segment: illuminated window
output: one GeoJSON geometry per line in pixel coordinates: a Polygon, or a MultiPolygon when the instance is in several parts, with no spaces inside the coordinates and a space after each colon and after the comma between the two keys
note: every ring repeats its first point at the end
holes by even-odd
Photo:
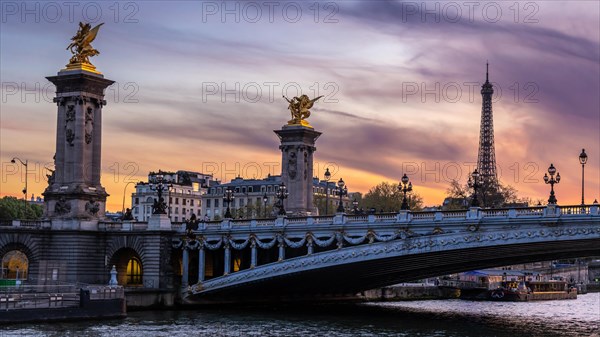
{"type": "Polygon", "coordinates": [[[214,274],[213,265],[213,260],[211,255],[210,257],[205,259],[205,277],[213,277],[215,273],[214,274]]]}
{"type": "Polygon", "coordinates": [[[21,279],[19,280],[27,279],[28,269],[28,260],[26,255],[20,251],[16,250],[12,250],[5,254],[2,258],[2,266],[0,278],[3,279],[21,279]]]}
{"type": "Polygon", "coordinates": [[[129,259],[127,266],[126,275],[126,282],[129,286],[130,285],[142,284],[142,271],[141,264],[140,260],[134,257],[133,258],[129,259]]]}
{"type": "Polygon", "coordinates": [[[236,272],[240,270],[241,266],[241,258],[239,257],[235,257],[233,261],[233,271],[236,272]]]}

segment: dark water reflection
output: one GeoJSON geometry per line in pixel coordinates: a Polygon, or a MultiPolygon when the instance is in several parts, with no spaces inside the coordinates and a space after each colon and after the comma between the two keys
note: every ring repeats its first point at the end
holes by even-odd
{"type": "Polygon", "coordinates": [[[334,305],[305,307],[285,306],[274,308],[212,309],[208,310],[131,312],[128,318],[121,320],[56,323],[5,326],[0,328],[0,337],[17,336],[158,336],[170,337],[185,336],[352,336],[435,336],[463,337],[496,336],[500,337],[531,336],[599,336],[600,306],[600,294],[579,295],[578,300],[519,303],[476,302],[455,300],[373,303],[354,305],[334,305]]]}

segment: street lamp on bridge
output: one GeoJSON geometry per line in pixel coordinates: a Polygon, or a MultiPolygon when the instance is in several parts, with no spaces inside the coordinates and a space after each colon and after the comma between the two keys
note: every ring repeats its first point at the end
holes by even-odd
{"type": "Polygon", "coordinates": [[[337,209],[338,214],[339,213],[344,213],[344,209],[342,200],[343,196],[347,195],[348,192],[347,187],[345,183],[341,177],[337,184],[338,187],[337,192],[338,196],[339,194],[339,201],[337,209]]]}
{"type": "Polygon", "coordinates": [[[412,184],[413,183],[409,182],[409,179],[406,174],[403,174],[401,181],[398,186],[398,188],[403,195],[403,200],[401,206],[401,210],[409,210],[410,208],[408,204],[407,197],[407,193],[412,191],[412,184]]]}
{"type": "Polygon", "coordinates": [[[585,149],[582,149],[582,151],[580,155],[579,156],[579,161],[582,166],[582,199],[581,204],[584,205],[585,205],[584,196],[584,165],[586,164],[588,157],[586,153],[585,154],[585,149]]]}
{"type": "Polygon", "coordinates": [[[473,207],[479,207],[479,202],[477,196],[477,190],[480,186],[480,175],[476,168],[469,178],[467,183],[469,187],[473,189],[473,193],[471,205],[473,207]]]}
{"type": "Polygon", "coordinates": [[[557,173],[557,171],[551,162],[550,168],[549,166],[548,170],[548,174],[546,174],[545,172],[544,179],[543,177],[545,183],[551,185],[551,189],[550,196],[548,200],[549,205],[550,204],[556,204],[557,200],[555,196],[555,193],[553,188],[554,184],[558,184],[560,181],[560,173],[557,173]],[[550,177],[547,175],[550,174],[550,177]],[[555,176],[556,173],[556,177],[555,176]]]}
{"type": "Polygon", "coordinates": [[[268,197],[266,193],[266,191],[263,196],[264,210],[264,218],[267,218],[267,207],[268,197]]]}
{"type": "Polygon", "coordinates": [[[328,207],[329,189],[329,182],[331,178],[331,173],[330,173],[328,168],[326,168],[326,170],[324,174],[326,185],[325,194],[326,192],[326,200],[325,211],[325,215],[328,215],[328,207]]]}
{"type": "Polygon", "coordinates": [[[353,207],[353,212],[355,215],[359,214],[359,211],[358,206],[359,202],[354,198],[352,203],[353,207]]]}
{"type": "MultiPolygon", "coordinates": [[[[123,196],[122,207],[122,217],[120,218],[124,219],[125,211],[125,207],[126,191],[127,187],[131,184],[136,182],[134,181],[130,181],[128,182],[127,182],[124,188],[123,196]]],[[[132,207],[133,209],[133,204],[132,207]]]]}
{"type": "Polygon", "coordinates": [[[23,161],[17,157],[14,157],[11,161],[11,163],[15,164],[17,160],[18,161],[19,161],[21,165],[23,165],[25,168],[25,186],[22,192],[24,195],[24,199],[25,203],[27,201],[28,181],[28,160],[23,161]]]}
{"type": "Polygon", "coordinates": [[[231,202],[235,199],[234,195],[234,191],[230,188],[232,187],[227,187],[224,194],[223,199],[224,203],[228,206],[226,206],[226,211],[224,217],[225,218],[231,219],[232,217],[230,210],[230,206],[231,202]]]}
{"type": "Polygon", "coordinates": [[[283,216],[287,215],[284,206],[284,199],[286,199],[287,198],[289,194],[285,185],[282,181],[279,187],[279,188],[276,194],[276,196],[278,199],[278,209],[279,207],[278,215],[283,216]]]}
{"type": "Polygon", "coordinates": [[[166,214],[166,204],[164,200],[163,193],[165,187],[163,181],[163,174],[159,174],[155,176],[156,185],[153,183],[150,184],[149,188],[154,191],[157,191],[158,199],[154,201],[152,208],[153,210],[152,214],[166,214]]]}

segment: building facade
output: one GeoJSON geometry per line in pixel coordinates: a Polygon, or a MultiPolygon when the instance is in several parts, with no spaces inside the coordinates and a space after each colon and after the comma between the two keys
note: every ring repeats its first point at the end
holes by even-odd
{"type": "Polygon", "coordinates": [[[167,187],[164,197],[168,208],[168,216],[171,222],[181,222],[190,218],[194,213],[199,219],[202,215],[202,195],[205,194],[210,185],[214,183],[212,175],[188,171],[166,172],[160,170],[157,172],[150,172],[148,176],[148,181],[136,183],[136,190],[132,195],[132,214],[135,221],[148,221],[152,213],[152,208],[154,201],[158,199],[158,194],[155,187],[156,178],[159,174],[163,176],[163,182],[167,187]]]}
{"type": "MultiPolygon", "coordinates": [[[[270,175],[263,179],[244,179],[240,177],[235,178],[231,182],[223,184],[215,183],[208,188],[206,194],[201,195],[202,201],[202,213],[204,217],[210,220],[215,220],[222,219],[225,213],[227,206],[223,199],[225,191],[229,188],[233,190],[234,198],[229,206],[233,218],[241,218],[245,219],[256,218],[272,217],[276,215],[277,210],[273,207],[277,201],[277,192],[282,181],[281,175],[270,175]]],[[[327,214],[335,214],[339,201],[339,196],[336,192],[336,187],[334,182],[321,181],[317,178],[313,178],[313,183],[312,190],[314,207],[320,210],[320,215],[324,215],[325,203],[328,202],[327,214]]],[[[352,193],[349,193],[342,197],[342,205],[349,212],[352,207],[352,193]]]]}

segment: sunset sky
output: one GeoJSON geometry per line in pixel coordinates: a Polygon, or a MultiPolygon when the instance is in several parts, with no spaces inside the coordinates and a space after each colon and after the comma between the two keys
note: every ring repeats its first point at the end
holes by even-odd
{"type": "MultiPolygon", "coordinates": [[[[51,162],[55,151],[56,105],[51,102],[55,90],[44,77],[54,75],[67,64],[71,54],[65,50],[80,21],[105,22],[93,46],[102,53],[91,60],[106,78],[118,82],[106,91],[107,106],[103,109],[103,184],[110,195],[107,210],[116,211],[122,208],[123,189],[128,181],[145,180],[149,170],[189,170],[213,174],[225,182],[240,174],[248,179],[281,173],[278,137],[273,133],[290,119],[284,96],[297,96],[296,85],[311,97],[325,95],[314,107],[309,122],[323,134],[318,140],[314,175],[322,178],[326,166],[333,168],[335,180],[343,177],[351,191],[364,192],[381,181],[397,182],[405,171],[427,205],[439,205],[452,178],[465,182],[477,159],[481,106],[480,86],[485,79],[485,63],[490,62],[490,77],[497,94],[493,105],[497,164],[502,182],[517,187],[520,196],[547,200],[549,189],[541,179],[552,162],[563,177],[556,189],[559,204],[578,204],[581,198],[581,168],[577,157],[584,147],[590,159],[585,168],[587,203],[600,197],[600,3],[596,1],[544,1],[524,3],[504,2],[398,2],[375,1],[291,2],[226,2],[184,1],[180,2],[144,1],[123,3],[77,2],[71,13],[65,1],[48,8],[44,2],[3,2],[0,35],[0,69],[2,88],[0,139],[2,168],[0,195],[22,196],[24,175],[10,160],[15,156],[30,162],[29,192],[39,196],[46,186],[44,165],[51,162]]],[[[128,185],[126,207],[134,186],[128,185]]]]}

